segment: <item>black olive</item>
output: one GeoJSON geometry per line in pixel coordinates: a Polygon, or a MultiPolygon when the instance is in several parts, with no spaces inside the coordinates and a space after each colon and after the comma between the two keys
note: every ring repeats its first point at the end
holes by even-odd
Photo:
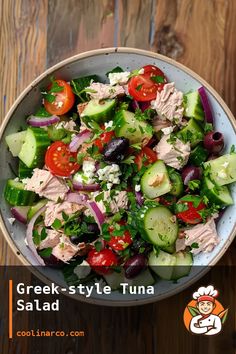
{"type": "Polygon", "coordinates": [[[77,245],[78,244],[82,242],[89,243],[87,242],[92,242],[97,239],[100,233],[99,229],[97,224],[93,223],[89,223],[91,224],[87,224],[87,233],[82,234],[78,235],[74,235],[70,236],[70,240],[72,243],[77,245]]]}
{"type": "Polygon", "coordinates": [[[119,138],[115,138],[110,141],[104,148],[103,150],[104,160],[107,162],[120,162],[124,157],[129,147],[129,141],[127,138],[121,137],[119,138]]]}
{"type": "Polygon", "coordinates": [[[42,257],[46,265],[46,266],[54,268],[61,268],[64,264],[64,263],[53,255],[51,254],[50,256],[46,257],[42,257]]]}
{"type": "Polygon", "coordinates": [[[147,261],[146,257],[142,254],[138,254],[133,256],[126,261],[124,265],[126,279],[134,278],[136,276],[147,267],[147,261]]]}

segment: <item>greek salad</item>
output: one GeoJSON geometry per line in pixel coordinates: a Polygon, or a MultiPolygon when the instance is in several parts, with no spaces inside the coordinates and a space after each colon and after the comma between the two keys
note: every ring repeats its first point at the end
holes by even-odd
{"type": "Polygon", "coordinates": [[[202,252],[211,253],[220,241],[216,226],[217,219],[226,207],[233,204],[229,186],[236,181],[236,154],[232,145],[230,153],[221,155],[225,144],[223,133],[215,130],[213,116],[205,87],[183,93],[178,88],[178,83],[169,82],[168,77],[155,65],[148,65],[129,72],[117,67],[107,73],[107,79],[105,83],[96,74],[72,79],[68,82],[60,78],[51,77],[49,86],[42,89],[42,106],[26,119],[26,126],[22,130],[6,136],[6,143],[11,153],[19,162],[15,178],[7,180],[4,193],[5,199],[11,206],[12,217],[9,222],[19,221],[26,224],[26,243],[33,253],[37,264],[60,268],[69,284],[92,282],[99,278],[116,290],[124,280],[133,284],[153,285],[158,277],[168,280],[176,280],[188,274],[194,261],[194,256],[202,252]]]}

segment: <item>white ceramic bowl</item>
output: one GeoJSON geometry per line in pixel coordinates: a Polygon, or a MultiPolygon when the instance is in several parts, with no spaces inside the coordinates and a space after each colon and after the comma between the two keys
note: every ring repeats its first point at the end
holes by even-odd
{"type": "MultiPolygon", "coordinates": [[[[164,71],[169,81],[174,81],[177,88],[184,92],[198,89],[201,85],[206,88],[215,118],[215,127],[224,134],[226,143],[225,152],[229,151],[231,145],[236,142],[236,125],[233,115],[222,99],[209,84],[191,70],[169,58],[147,51],[130,48],[111,48],[96,50],[80,54],[64,60],[46,71],[30,84],[17,99],[8,113],[1,128],[0,135],[0,165],[1,177],[0,192],[2,196],[5,180],[13,176],[8,164],[10,161],[14,166],[16,162],[8,151],[4,140],[5,136],[18,130],[25,122],[25,117],[36,110],[40,105],[41,99],[40,88],[47,86],[50,75],[68,80],[90,74],[97,74],[105,80],[107,71],[118,65],[127,70],[136,69],[148,64],[154,64],[164,71]]],[[[220,238],[220,243],[211,253],[201,254],[194,258],[195,266],[190,275],[176,283],[160,281],[155,285],[155,295],[145,295],[140,296],[132,295],[124,296],[115,291],[107,298],[98,294],[91,298],[85,298],[81,296],[77,296],[79,300],[106,305],[136,305],[156,301],[172,295],[187,287],[205,273],[209,266],[213,266],[220,259],[231,243],[236,233],[236,204],[227,208],[222,217],[217,227],[220,238]]],[[[24,265],[35,265],[35,258],[24,242],[25,234],[25,226],[17,223],[10,225],[7,218],[11,217],[10,209],[3,197],[1,201],[1,210],[0,223],[4,236],[15,254],[24,265]]],[[[61,272],[57,270],[48,268],[35,269],[36,275],[46,282],[52,280],[65,287],[65,284],[61,272]]],[[[234,200],[236,203],[236,184],[231,189],[234,200]]]]}

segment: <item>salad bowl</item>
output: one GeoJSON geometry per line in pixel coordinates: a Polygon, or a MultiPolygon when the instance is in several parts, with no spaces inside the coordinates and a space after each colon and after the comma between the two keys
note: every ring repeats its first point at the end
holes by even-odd
{"type": "MultiPolygon", "coordinates": [[[[11,223],[12,214],[9,206],[3,197],[5,183],[9,178],[13,178],[9,163],[14,171],[17,163],[9,151],[5,142],[5,137],[18,131],[25,125],[25,118],[41,106],[41,89],[49,85],[51,76],[69,81],[74,78],[98,73],[102,79],[106,81],[106,73],[113,68],[118,66],[129,72],[147,65],[155,65],[163,71],[170,82],[175,82],[176,88],[185,93],[196,90],[203,86],[206,91],[213,115],[215,129],[223,134],[225,143],[223,154],[229,153],[231,146],[236,142],[236,124],[233,116],[229,109],[222,99],[212,87],[194,72],[173,60],[158,54],[142,50],[130,48],[108,48],[95,50],[76,55],[57,64],[43,73],[24,90],[15,102],[8,113],[2,125],[0,133],[0,158],[1,180],[0,188],[1,198],[1,208],[0,223],[3,234],[13,251],[23,265],[31,267],[34,273],[44,282],[53,282],[62,287],[67,286],[60,270],[47,267],[37,267],[35,263],[35,256],[25,242],[25,226],[19,223],[11,223]]],[[[73,295],[79,300],[96,304],[115,306],[127,306],[138,305],[157,301],[170,296],[182,290],[194,282],[200,277],[212,266],[216,264],[231,244],[236,232],[236,185],[231,185],[231,192],[234,203],[225,209],[223,214],[217,224],[217,230],[219,237],[219,242],[212,251],[195,255],[194,260],[194,265],[189,275],[180,279],[175,283],[171,281],[159,280],[153,285],[154,294],[129,294],[123,295],[117,290],[106,296],[96,293],[89,297],[78,295],[73,295]]]]}

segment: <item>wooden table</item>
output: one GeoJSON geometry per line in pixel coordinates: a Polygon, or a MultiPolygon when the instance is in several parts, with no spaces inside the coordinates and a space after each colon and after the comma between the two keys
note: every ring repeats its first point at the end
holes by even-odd
{"type": "MultiPolygon", "coordinates": [[[[178,60],[199,74],[213,86],[226,101],[233,113],[236,113],[235,93],[236,89],[236,67],[235,63],[236,49],[235,33],[236,29],[236,1],[231,0],[40,0],[2,0],[0,16],[0,74],[1,110],[0,119],[2,119],[20,92],[35,78],[47,68],[67,57],[91,49],[115,46],[126,46],[146,49],[163,54],[178,60]]],[[[103,331],[100,339],[93,335],[92,340],[103,346],[96,353],[121,353],[114,345],[117,341],[110,338],[112,332],[107,326],[110,320],[114,329],[128,338],[121,338],[122,351],[126,352],[127,346],[138,353],[173,353],[173,348],[178,347],[180,353],[198,353],[201,349],[205,353],[220,353],[221,345],[212,346],[212,341],[206,341],[203,348],[194,337],[187,336],[182,339],[175,335],[172,342],[168,338],[170,330],[175,331],[175,325],[170,324],[166,319],[165,304],[173,310],[173,319],[181,315],[175,310],[176,304],[185,302],[191,292],[187,291],[161,303],[130,309],[112,309],[94,307],[100,317],[99,323],[103,325],[107,332],[103,331]],[[120,329],[118,323],[127,330],[120,329]],[[152,324],[150,328],[149,320],[152,324]]],[[[0,264],[16,265],[20,263],[1,236],[0,241],[0,264]]],[[[234,243],[222,259],[222,263],[230,265],[235,264],[236,250],[234,243]]],[[[95,311],[93,306],[83,305],[83,313],[91,314],[95,311]]],[[[95,343],[87,346],[86,353],[95,353],[95,343]]]]}

